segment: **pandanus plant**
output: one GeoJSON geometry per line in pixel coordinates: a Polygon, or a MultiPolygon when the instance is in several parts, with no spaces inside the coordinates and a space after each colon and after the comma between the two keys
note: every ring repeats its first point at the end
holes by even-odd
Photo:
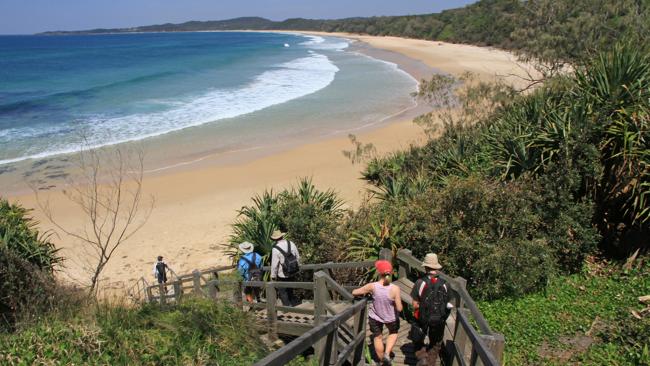
{"type": "Polygon", "coordinates": [[[11,204],[6,199],[0,199],[0,249],[9,251],[16,255],[20,258],[35,265],[39,268],[46,271],[52,271],[55,265],[61,262],[62,258],[58,256],[58,250],[51,241],[51,232],[39,232],[37,228],[38,222],[32,219],[29,215],[29,210],[19,205],[11,204]]]}
{"type": "Polygon", "coordinates": [[[609,211],[620,212],[635,225],[648,225],[650,221],[650,211],[648,203],[650,183],[650,134],[650,56],[641,53],[633,44],[626,43],[615,46],[611,52],[603,53],[585,69],[577,73],[578,88],[602,133],[600,142],[601,160],[604,169],[597,198],[599,205],[609,211]]]}

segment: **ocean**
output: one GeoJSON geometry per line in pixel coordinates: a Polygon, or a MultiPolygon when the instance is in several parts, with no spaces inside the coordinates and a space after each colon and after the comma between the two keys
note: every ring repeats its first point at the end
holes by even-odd
{"type": "Polygon", "coordinates": [[[0,36],[0,165],[51,157],[78,151],[80,146],[95,147],[138,141],[169,144],[176,142],[183,147],[175,150],[181,155],[196,156],[208,152],[253,148],[269,143],[306,136],[321,136],[355,130],[376,123],[414,104],[409,94],[416,89],[416,81],[393,64],[372,58],[355,51],[346,39],[281,33],[217,32],[171,33],[41,36],[0,36]]]}

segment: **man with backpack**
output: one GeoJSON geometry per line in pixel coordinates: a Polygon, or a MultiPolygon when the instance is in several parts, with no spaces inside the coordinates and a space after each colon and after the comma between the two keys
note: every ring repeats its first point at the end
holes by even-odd
{"type": "Polygon", "coordinates": [[[415,282],[411,295],[415,312],[415,317],[419,327],[423,331],[417,339],[413,339],[417,350],[416,354],[419,360],[418,365],[434,365],[439,352],[443,337],[446,320],[449,315],[451,307],[449,303],[449,290],[448,285],[445,280],[438,276],[437,271],[442,269],[436,254],[430,253],[425,256],[425,259],[422,264],[425,270],[425,274],[415,282]],[[427,335],[429,338],[429,345],[425,351],[424,347],[424,340],[427,335]]]}
{"type": "MultiPolygon", "coordinates": [[[[271,272],[271,279],[274,281],[282,281],[289,282],[293,280],[299,271],[299,262],[300,258],[298,250],[295,244],[283,238],[287,234],[275,229],[270,238],[276,242],[272,249],[271,272]]],[[[277,290],[283,306],[295,306],[300,303],[293,293],[293,289],[289,288],[278,288],[277,290]]]]}
{"type": "MultiPolygon", "coordinates": [[[[237,267],[239,272],[244,280],[245,281],[263,281],[262,260],[262,256],[254,252],[254,245],[249,242],[244,242],[238,245],[239,249],[242,253],[238,261],[237,267]]],[[[254,299],[259,299],[259,288],[250,286],[246,286],[244,289],[245,298],[248,303],[253,303],[254,299]]]]}
{"type": "MultiPolygon", "coordinates": [[[[165,284],[167,281],[167,269],[173,273],[174,273],[172,269],[164,262],[162,256],[157,256],[157,262],[154,263],[153,272],[154,277],[156,278],[159,284],[165,284]]],[[[165,285],[165,292],[167,292],[167,288],[165,285]]]]}

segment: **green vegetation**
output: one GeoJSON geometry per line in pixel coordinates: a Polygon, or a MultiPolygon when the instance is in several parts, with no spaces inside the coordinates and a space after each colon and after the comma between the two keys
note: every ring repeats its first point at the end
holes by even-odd
{"type": "Polygon", "coordinates": [[[647,306],[639,302],[638,297],[646,295],[650,286],[650,264],[646,263],[637,269],[625,272],[611,265],[590,265],[581,273],[552,279],[545,291],[514,299],[509,298],[478,304],[492,328],[506,335],[506,364],[515,365],[531,364],[634,365],[650,365],[650,319],[647,315],[639,320],[632,315],[632,311],[641,311],[647,306]]]}
{"type": "Polygon", "coordinates": [[[253,197],[253,205],[243,207],[239,212],[239,218],[233,226],[233,234],[230,239],[229,248],[230,252],[233,257],[237,256],[237,245],[245,240],[256,244],[255,251],[263,256],[268,262],[274,242],[270,238],[272,232],[277,229],[287,232],[290,240],[300,244],[300,255],[304,263],[317,263],[325,261],[328,257],[327,250],[333,246],[325,244],[331,242],[329,233],[335,231],[345,212],[341,209],[342,202],[333,190],[319,191],[308,178],[302,178],[296,187],[288,189],[276,194],[271,191],[267,191],[260,195],[253,197]]]}
{"type": "Polygon", "coordinates": [[[48,32],[52,34],[81,33],[156,32],[222,30],[294,30],[359,33],[382,36],[396,36],[500,47],[519,51],[523,57],[537,59],[552,68],[582,59],[591,51],[609,46],[619,39],[633,39],[639,46],[647,44],[647,38],[650,33],[650,23],[646,21],[650,12],[650,7],[647,1],[625,0],[616,1],[600,0],[481,0],[464,8],[452,9],[434,14],[403,16],[390,16],[363,18],[351,18],[335,20],[319,20],[295,18],[277,22],[257,17],[248,17],[217,21],[192,21],[180,24],[165,24],[119,29],[99,29],[77,32],[48,32]]]}
{"type": "Polygon", "coordinates": [[[55,364],[103,364],[200,365],[239,365],[250,364],[268,352],[260,341],[253,319],[233,305],[225,303],[216,304],[210,300],[186,299],[182,304],[168,308],[162,308],[156,305],[148,305],[138,308],[112,304],[88,305],[75,304],[63,314],[47,316],[32,324],[26,325],[14,334],[0,334],[0,363],[4,365],[55,364]]]}
{"type": "Polygon", "coordinates": [[[12,251],[20,258],[36,266],[41,270],[52,271],[54,266],[62,260],[57,255],[57,250],[51,242],[49,233],[45,233],[39,232],[37,228],[38,222],[34,221],[29,215],[29,210],[17,204],[10,204],[7,200],[0,198],[0,250],[5,250],[12,251]]]}
{"type": "MultiPolygon", "coordinates": [[[[650,41],[650,2],[630,0],[482,0],[467,7],[430,15],[322,20],[290,19],[280,23],[254,17],[217,22],[193,22],[127,29],[119,31],[185,31],[219,29],[284,29],[334,31],[400,36],[495,46],[517,51],[524,60],[532,61],[544,77],[525,93],[503,84],[478,81],[467,75],[457,78],[439,75],[422,83],[416,96],[428,101],[436,110],[415,120],[432,137],[426,144],[378,158],[371,147],[351,138],[354,148],[346,154],[355,163],[368,160],[362,176],[370,185],[371,197],[356,210],[345,210],[335,192],[317,190],[309,179],[302,179],[296,187],[277,193],[266,191],[240,210],[228,248],[236,257],[236,245],[245,240],[255,243],[257,251],[268,258],[272,243],[269,236],[274,229],[284,230],[300,246],[303,262],[374,259],[382,248],[407,248],[421,258],[428,252],[438,252],[447,274],[463,276],[493,328],[506,334],[508,364],[650,364],[650,318],[636,297],[648,295],[650,275],[647,258],[650,241],[650,41]],[[620,271],[621,259],[636,258],[637,268],[620,271]],[[595,265],[591,257],[611,264],[595,265]]],[[[173,309],[99,307],[81,322],[78,317],[52,317],[1,338],[0,349],[12,350],[6,360],[64,357],[70,362],[118,362],[136,356],[141,363],[200,363],[206,360],[249,362],[263,351],[248,343],[236,343],[251,328],[244,315],[224,304],[212,305],[194,302],[173,309]],[[96,348],[107,336],[123,344],[120,348],[96,348]],[[230,333],[227,323],[241,333],[230,333]]],[[[28,265],[28,256],[13,254],[0,259],[20,257],[20,265],[28,265]]],[[[15,266],[14,274],[24,273],[26,267],[15,266]]]]}
{"type": "Polygon", "coordinates": [[[61,258],[57,254],[57,250],[49,240],[49,234],[40,232],[36,227],[38,223],[28,216],[29,211],[19,205],[11,204],[6,200],[0,198],[0,331],[13,328],[20,317],[30,317],[33,313],[50,307],[52,302],[51,295],[53,288],[53,270],[55,265],[61,262],[61,258]]]}

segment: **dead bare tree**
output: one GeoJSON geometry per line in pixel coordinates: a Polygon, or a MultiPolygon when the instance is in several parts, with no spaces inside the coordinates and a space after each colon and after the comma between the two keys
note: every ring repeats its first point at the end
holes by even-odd
{"type": "Polygon", "coordinates": [[[68,179],[66,188],[62,192],[64,196],[82,210],[84,217],[84,224],[77,228],[65,227],[55,215],[51,207],[49,199],[40,199],[37,188],[33,188],[39,205],[47,219],[58,229],[69,237],[79,240],[83,246],[84,254],[82,268],[90,275],[89,294],[93,295],[97,293],[100,275],[117,249],[134,235],[148,220],[154,205],[153,197],[143,197],[142,189],[144,166],[144,154],[142,150],[135,151],[111,148],[86,149],[82,148],[78,155],[78,168],[68,179]]]}

